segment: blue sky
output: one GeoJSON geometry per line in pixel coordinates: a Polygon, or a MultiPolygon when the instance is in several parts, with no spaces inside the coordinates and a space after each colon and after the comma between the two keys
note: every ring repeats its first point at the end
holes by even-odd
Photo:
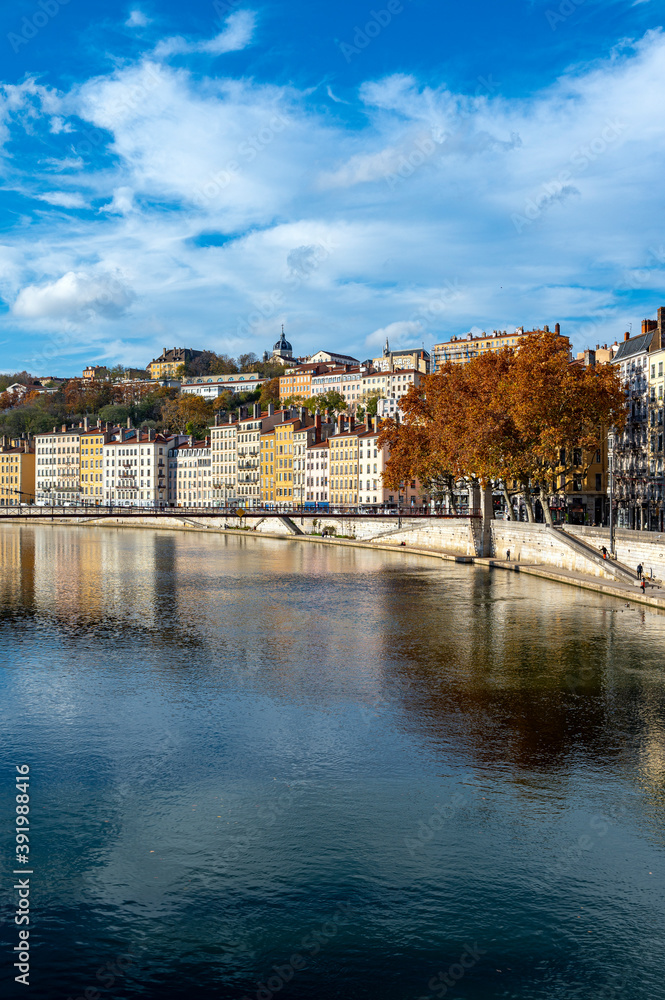
{"type": "Polygon", "coordinates": [[[393,345],[430,344],[465,332],[559,323],[577,347],[613,341],[665,302],[664,170],[665,149],[665,40],[662,3],[652,0],[467,0],[465,5],[421,0],[328,4],[203,0],[124,3],[50,0],[18,0],[0,9],[0,154],[2,158],[0,257],[0,370],[73,375],[89,362],[144,365],[165,346],[183,345],[236,353],[272,346],[283,323],[298,354],[327,347],[370,358],[388,335],[393,345]]]}

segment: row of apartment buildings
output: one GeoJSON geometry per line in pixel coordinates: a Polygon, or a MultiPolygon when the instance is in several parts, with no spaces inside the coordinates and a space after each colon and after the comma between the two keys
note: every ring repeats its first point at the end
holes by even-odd
{"type": "Polygon", "coordinates": [[[609,437],[609,459],[613,475],[613,494],[617,501],[619,526],[663,531],[665,527],[665,465],[664,461],[665,387],[665,308],[658,308],[657,320],[643,320],[640,334],[633,337],[627,332],[612,359],[619,372],[626,396],[626,425],[621,433],[611,433],[609,437]]]}
{"type": "Polygon", "coordinates": [[[168,506],[195,507],[253,507],[310,503],[349,505],[419,504],[425,499],[419,483],[414,480],[396,492],[384,488],[382,477],[388,455],[387,448],[378,448],[379,418],[360,423],[351,416],[312,415],[304,408],[275,409],[272,405],[264,412],[257,403],[250,410],[217,419],[207,438],[198,442],[185,435],[167,435],[130,427],[66,425],[36,435],[33,440],[4,440],[0,446],[0,506],[17,506],[24,503],[53,506],[81,504],[162,508],[168,506]]]}

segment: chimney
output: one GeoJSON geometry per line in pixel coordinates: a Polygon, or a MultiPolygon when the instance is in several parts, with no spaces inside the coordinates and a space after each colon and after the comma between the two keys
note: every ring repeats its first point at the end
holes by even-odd
{"type": "Polygon", "coordinates": [[[64,424],[62,425],[61,426],[61,430],[64,434],[67,430],[67,426],[68,425],[64,424]]]}
{"type": "Polygon", "coordinates": [[[341,435],[344,431],[344,416],[340,413],[337,420],[337,433],[341,435]]]}
{"type": "Polygon", "coordinates": [[[219,412],[216,412],[215,417],[215,421],[214,426],[218,427],[220,423],[220,416],[219,412]]]}
{"type": "Polygon", "coordinates": [[[191,449],[192,448],[194,444],[194,439],[193,435],[190,434],[188,437],[188,445],[191,449]]]}
{"type": "Polygon", "coordinates": [[[155,440],[155,430],[151,427],[148,431],[148,441],[152,441],[151,442],[155,440]]]}
{"type": "Polygon", "coordinates": [[[314,425],[318,432],[320,431],[322,423],[321,415],[320,411],[317,410],[315,414],[314,421],[314,425]]]}
{"type": "Polygon", "coordinates": [[[557,323],[555,325],[555,333],[558,335],[560,335],[560,325],[561,324],[557,323]]]}
{"type": "Polygon", "coordinates": [[[131,417],[128,417],[127,419],[127,423],[126,425],[128,429],[131,428],[131,417]]]}
{"type": "Polygon", "coordinates": [[[288,409],[284,409],[281,411],[282,419],[282,423],[286,422],[289,418],[290,414],[288,409]]]}
{"type": "MultiPolygon", "coordinates": [[[[630,338],[630,334],[627,330],[624,335],[624,342],[628,342],[630,338]]],[[[643,324],[643,332],[647,332],[644,329],[644,321],[643,324]]]]}
{"type": "Polygon", "coordinates": [[[275,403],[269,403],[268,406],[268,416],[273,416],[275,411],[274,404],[275,403]]]}
{"type": "Polygon", "coordinates": [[[308,411],[306,407],[302,406],[304,407],[300,407],[299,411],[299,415],[300,419],[303,424],[305,423],[308,415],[308,411]]]}
{"type": "Polygon", "coordinates": [[[253,407],[253,415],[254,419],[261,419],[261,408],[260,403],[256,402],[253,407]]]}
{"type": "Polygon", "coordinates": [[[585,349],[584,354],[584,363],[585,367],[590,367],[595,366],[596,362],[596,354],[594,350],[590,349],[585,349]]]}
{"type": "Polygon", "coordinates": [[[83,425],[84,431],[88,431],[89,427],[89,419],[87,415],[84,418],[83,425]]]}
{"type": "Polygon", "coordinates": [[[25,440],[23,446],[23,450],[25,454],[29,453],[29,441],[25,440]]]}

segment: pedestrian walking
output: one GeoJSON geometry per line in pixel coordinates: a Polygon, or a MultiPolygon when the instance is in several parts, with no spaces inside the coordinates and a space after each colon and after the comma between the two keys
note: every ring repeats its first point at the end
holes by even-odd
{"type": "Polygon", "coordinates": [[[642,578],[641,585],[642,592],[645,593],[646,587],[646,579],[642,578]]]}
{"type": "Polygon", "coordinates": [[[643,566],[640,562],[637,567],[637,575],[638,581],[642,579],[643,570],[643,566]]]}
{"type": "Polygon", "coordinates": [[[607,557],[607,548],[603,545],[601,550],[603,555],[603,557],[606,561],[607,557]]]}

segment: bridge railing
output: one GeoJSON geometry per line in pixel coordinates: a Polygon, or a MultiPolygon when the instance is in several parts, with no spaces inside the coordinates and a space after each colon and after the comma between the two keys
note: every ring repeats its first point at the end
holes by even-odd
{"type": "Polygon", "coordinates": [[[213,518],[232,518],[239,522],[248,517],[284,516],[315,519],[340,517],[385,519],[394,517],[440,519],[481,518],[480,510],[468,509],[455,513],[426,506],[406,506],[379,507],[339,505],[319,506],[281,504],[273,506],[244,508],[234,507],[166,507],[160,508],[111,505],[42,506],[30,505],[19,507],[0,507],[0,519],[22,520],[34,518],[41,519],[67,518],[138,517],[147,516],[161,518],[189,516],[213,518]]]}

